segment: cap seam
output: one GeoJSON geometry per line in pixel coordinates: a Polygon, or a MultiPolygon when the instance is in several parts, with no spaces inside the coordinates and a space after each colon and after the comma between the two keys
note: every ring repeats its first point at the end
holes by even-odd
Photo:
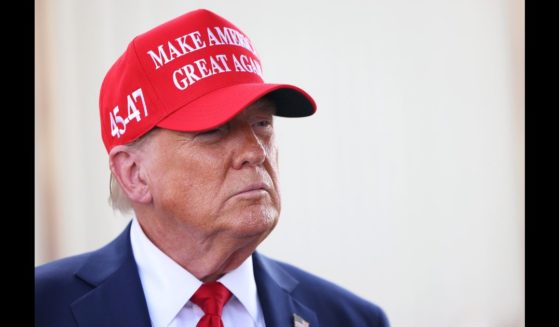
{"type": "MultiPolygon", "coordinates": [[[[144,77],[151,87],[156,97],[158,102],[162,105],[166,105],[161,99],[161,98],[158,93],[157,90],[152,82],[148,77],[148,75],[140,61],[138,53],[137,54],[136,44],[135,44],[138,37],[137,35],[132,41],[132,45],[134,53],[135,56],[141,71],[144,75],[144,77]]],[[[156,127],[156,124],[152,125],[156,127]]]]}

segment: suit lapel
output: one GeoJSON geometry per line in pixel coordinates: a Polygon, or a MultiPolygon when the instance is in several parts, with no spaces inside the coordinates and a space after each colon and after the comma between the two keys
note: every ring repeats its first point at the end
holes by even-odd
{"type": "Polygon", "coordinates": [[[94,287],[91,291],[74,302],[71,306],[75,319],[80,327],[107,326],[116,326],[147,327],[151,325],[146,302],[130,243],[130,224],[124,232],[115,240],[104,248],[92,254],[91,258],[76,272],[76,277],[94,287]]]}
{"type": "MultiPolygon", "coordinates": [[[[120,236],[104,248],[92,254],[90,259],[76,272],[76,276],[94,289],[71,304],[71,309],[77,322],[80,327],[100,327],[104,326],[135,327],[150,327],[151,325],[146,302],[130,242],[130,223],[120,236]]],[[[274,262],[256,252],[253,255],[254,274],[257,286],[259,299],[267,326],[294,326],[293,315],[297,314],[309,323],[310,327],[319,327],[318,320],[315,312],[296,299],[292,294],[299,283],[296,279],[274,262]]]]}
{"type": "Polygon", "coordinates": [[[309,323],[310,327],[315,327],[319,326],[317,317],[315,312],[293,297],[292,294],[299,282],[277,264],[256,252],[253,255],[254,273],[258,291],[259,300],[261,304],[265,320],[267,326],[294,326],[293,314],[297,314],[309,323]]]}

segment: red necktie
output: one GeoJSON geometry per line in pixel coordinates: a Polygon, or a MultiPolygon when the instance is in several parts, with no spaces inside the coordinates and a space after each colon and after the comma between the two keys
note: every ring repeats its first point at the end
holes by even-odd
{"type": "Polygon", "coordinates": [[[192,297],[191,301],[200,307],[204,311],[205,315],[200,320],[197,325],[197,327],[224,327],[221,317],[223,307],[233,294],[224,286],[218,282],[209,282],[201,285],[192,297]]]}

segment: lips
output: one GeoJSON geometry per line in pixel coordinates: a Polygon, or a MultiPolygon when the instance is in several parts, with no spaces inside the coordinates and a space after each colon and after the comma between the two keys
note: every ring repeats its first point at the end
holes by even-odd
{"type": "Polygon", "coordinates": [[[260,182],[258,183],[254,183],[247,186],[236,193],[232,196],[238,195],[249,192],[259,190],[264,190],[268,192],[269,192],[270,187],[265,183],[264,182],[260,182]]]}

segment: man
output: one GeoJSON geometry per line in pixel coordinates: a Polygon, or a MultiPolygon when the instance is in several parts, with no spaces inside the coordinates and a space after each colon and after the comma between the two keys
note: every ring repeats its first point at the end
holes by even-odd
{"type": "Polygon", "coordinates": [[[167,22],[135,38],[107,74],[101,87],[100,114],[103,141],[108,152],[112,179],[111,198],[115,207],[125,209],[130,206],[136,215],[124,232],[111,243],[97,251],[53,262],[36,268],[36,326],[388,326],[387,318],[380,308],[335,285],[292,266],[263,256],[254,250],[276,226],[281,206],[278,181],[277,149],[274,140],[273,116],[300,117],[312,115],[316,109],[315,101],[303,90],[291,85],[263,83],[261,65],[250,39],[235,26],[223,18],[207,10],[197,10],[167,22]]]}

